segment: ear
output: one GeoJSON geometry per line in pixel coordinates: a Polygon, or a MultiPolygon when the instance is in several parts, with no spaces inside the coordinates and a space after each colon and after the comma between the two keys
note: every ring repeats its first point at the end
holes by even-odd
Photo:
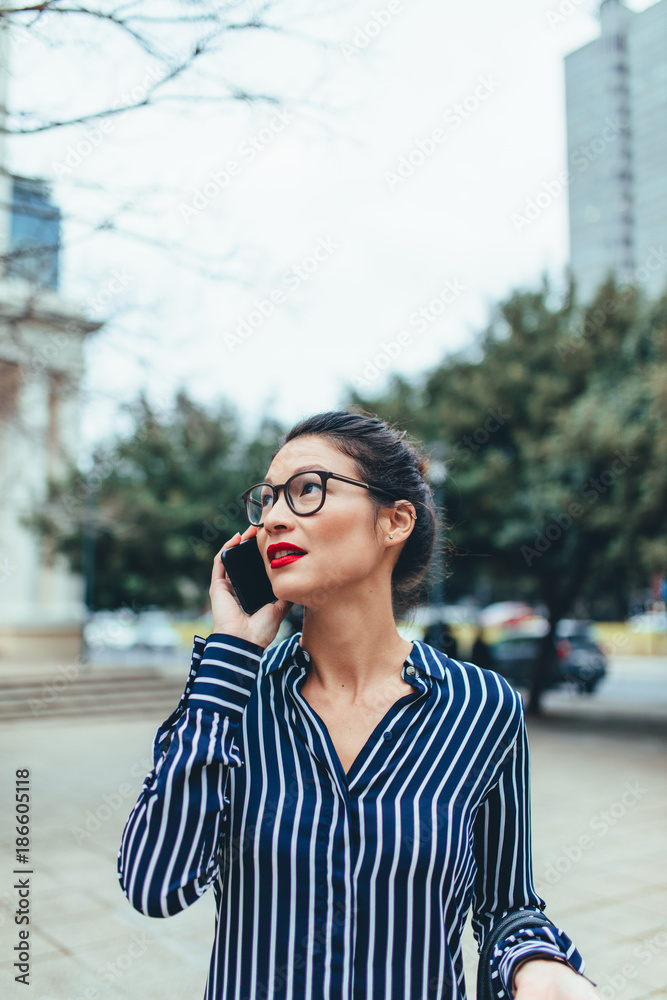
{"type": "Polygon", "coordinates": [[[383,508],[380,515],[378,526],[381,531],[381,538],[387,547],[399,546],[406,541],[413,530],[417,515],[413,504],[408,501],[400,500],[392,507],[383,508]]]}

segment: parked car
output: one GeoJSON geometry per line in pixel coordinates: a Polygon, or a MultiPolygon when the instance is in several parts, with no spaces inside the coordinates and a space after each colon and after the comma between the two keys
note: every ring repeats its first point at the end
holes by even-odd
{"type": "Polygon", "coordinates": [[[563,619],[556,625],[556,647],[558,655],[558,672],[560,681],[564,683],[573,683],[583,692],[592,693],[600,682],[606,676],[607,658],[594,636],[594,624],[590,621],[570,619],[563,619]]]}
{"type": "Polygon", "coordinates": [[[166,613],[158,609],[152,609],[140,613],[137,618],[135,646],[140,649],[159,650],[165,652],[179,650],[181,643],[180,638],[169,617],[166,613]]]}
{"type": "MultiPolygon", "coordinates": [[[[547,671],[546,687],[551,688],[564,685],[573,685],[582,692],[592,693],[606,674],[606,657],[592,634],[593,623],[568,619],[557,623],[556,637],[547,671]]],[[[535,664],[540,653],[541,638],[546,632],[544,619],[535,618],[531,624],[527,621],[510,634],[506,634],[488,644],[491,657],[491,668],[500,674],[517,687],[529,687],[535,664]]]]}
{"type": "Polygon", "coordinates": [[[128,609],[120,609],[116,611],[105,611],[95,612],[84,626],[83,633],[85,643],[90,652],[101,653],[129,653],[135,651],[154,650],[165,652],[178,650],[180,646],[180,638],[167,613],[158,609],[152,609],[136,614],[128,609]]]}

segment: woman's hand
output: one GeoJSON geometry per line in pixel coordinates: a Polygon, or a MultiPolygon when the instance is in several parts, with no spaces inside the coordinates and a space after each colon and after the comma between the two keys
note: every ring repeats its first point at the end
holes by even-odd
{"type": "Polygon", "coordinates": [[[514,1000],[599,1000],[599,995],[592,983],[563,962],[555,960],[531,959],[522,964],[514,974],[514,1000]]]}
{"type": "Polygon", "coordinates": [[[250,616],[245,613],[238,602],[232,585],[227,576],[221,556],[222,551],[250,538],[257,533],[257,526],[252,525],[242,535],[238,533],[227,542],[217,554],[214,561],[209,592],[213,617],[213,632],[232,635],[265,647],[275,638],[281,623],[292,605],[287,601],[279,601],[273,604],[268,604],[250,616]]]}

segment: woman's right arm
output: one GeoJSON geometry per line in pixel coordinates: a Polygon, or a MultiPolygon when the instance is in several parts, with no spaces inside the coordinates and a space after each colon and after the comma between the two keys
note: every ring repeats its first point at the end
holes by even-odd
{"type": "Polygon", "coordinates": [[[197,900],[216,877],[218,869],[217,848],[227,800],[225,796],[229,768],[243,765],[235,739],[259,666],[263,648],[233,636],[213,634],[206,640],[196,636],[190,675],[178,708],[157,731],[154,743],[154,767],[143,783],[142,791],[124,829],[118,859],[118,874],[121,886],[134,908],[148,916],[165,917],[179,912],[197,900]]]}
{"type": "MultiPolygon", "coordinates": [[[[134,908],[149,916],[164,917],[177,913],[196,901],[217,876],[220,830],[228,801],[225,792],[230,768],[244,765],[235,739],[256,677],[264,647],[272,640],[290,605],[283,601],[266,607],[251,616],[244,615],[236,601],[218,552],[214,564],[210,589],[214,632],[205,640],[196,636],[189,678],[177,709],[158,730],[153,746],[154,768],[144,781],[141,794],[126,824],[118,857],[118,874],[121,886],[134,908]]],[[[235,536],[225,547],[239,543],[241,536],[235,536]]]]}

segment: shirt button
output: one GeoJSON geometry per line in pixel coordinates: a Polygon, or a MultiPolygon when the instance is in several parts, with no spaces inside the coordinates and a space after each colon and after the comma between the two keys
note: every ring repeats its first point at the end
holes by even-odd
{"type": "Polygon", "coordinates": [[[406,673],[411,676],[415,676],[416,670],[414,666],[411,665],[406,668],[406,673]]]}
{"type": "Polygon", "coordinates": [[[389,741],[389,740],[393,739],[393,735],[391,731],[385,731],[383,735],[385,740],[389,741]]]}

